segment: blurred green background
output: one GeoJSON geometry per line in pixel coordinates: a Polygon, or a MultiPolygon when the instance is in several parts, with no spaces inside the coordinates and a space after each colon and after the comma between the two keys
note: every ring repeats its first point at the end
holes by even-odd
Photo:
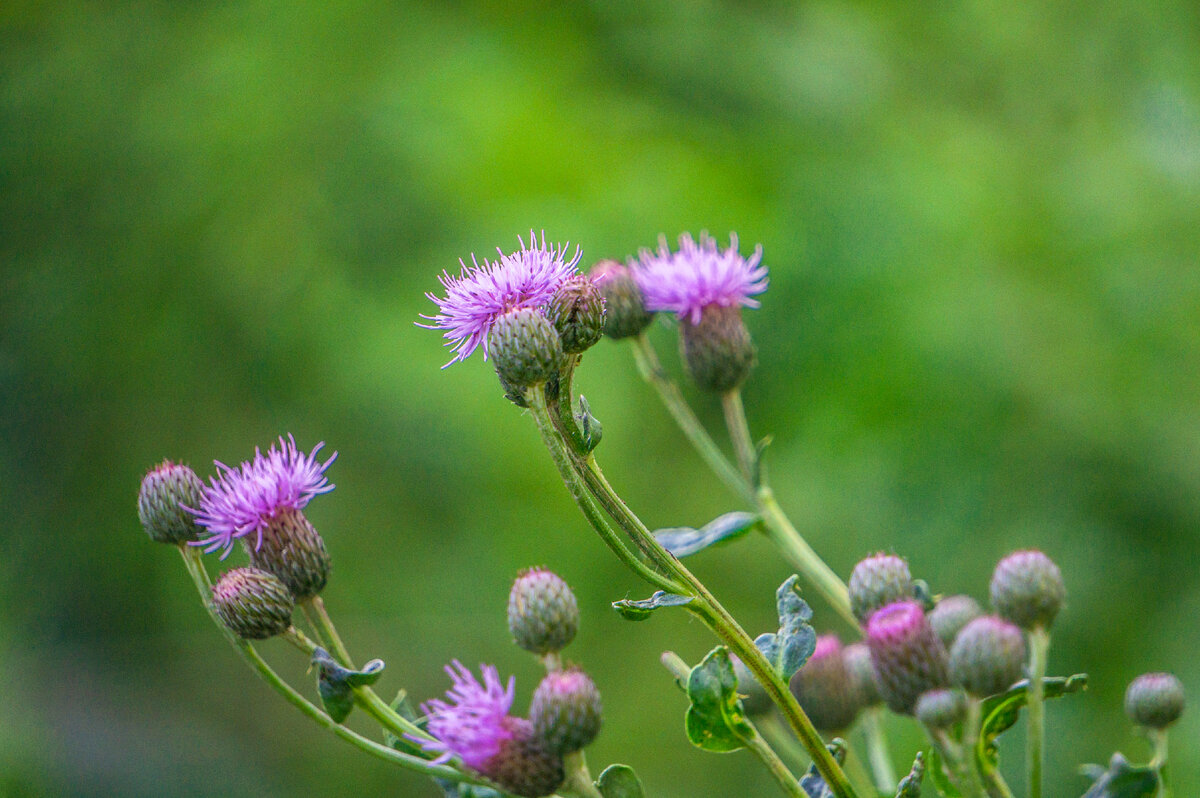
{"type": "MultiPolygon", "coordinates": [[[[744,253],[762,241],[772,287],[749,320],[762,361],[745,394],[755,433],[775,435],[768,459],[778,495],[812,542],[842,574],[871,550],[899,551],[936,590],[985,596],[991,566],[1012,548],[1040,546],[1061,564],[1070,591],[1050,660],[1054,673],[1090,672],[1091,690],[1050,708],[1048,796],[1082,794],[1077,763],[1149,756],[1119,708],[1125,684],[1143,670],[1173,669],[1200,699],[1200,369],[1200,14],[1195,3],[929,4],[802,2],[385,3],[381,2],[12,3],[0,7],[0,666],[0,795],[437,795],[425,780],[367,758],[306,721],[248,672],[205,617],[176,553],[147,540],[136,520],[135,495],[143,472],[166,456],[210,473],[213,458],[234,464],[289,430],[306,450],[322,439],[341,454],[329,473],[338,489],[309,506],[336,564],[325,598],[356,655],[386,659],[385,694],[404,686],[420,701],[446,689],[440,666],[454,657],[518,674],[518,707],[525,709],[539,666],[509,642],[502,610],[517,569],[545,563],[573,583],[583,610],[582,632],[567,654],[591,670],[606,699],[606,729],[589,753],[594,772],[617,760],[635,766],[652,796],[774,795],[777,790],[747,753],[718,756],[692,749],[682,736],[683,701],[656,660],[667,647],[696,662],[713,641],[682,613],[628,625],[608,609],[611,600],[650,592],[619,567],[573,509],[527,416],[503,400],[490,368],[476,358],[448,369],[438,334],[414,327],[440,272],[471,254],[513,249],[530,227],[583,248],[585,264],[685,232],[740,233],[744,253]]],[[[620,346],[605,341],[587,356],[579,381],[606,429],[599,455],[616,487],[653,527],[700,523],[737,505],[688,448],[620,346]]],[[[754,633],[772,627],[774,587],[790,572],[763,538],[700,554],[693,566],[754,633]]],[[[1174,731],[1173,774],[1180,796],[1200,786],[1200,712],[1192,711],[1174,731]]],[[[263,648],[288,676],[308,682],[292,649],[271,641],[263,648]]],[[[1006,771],[1023,785],[1020,730],[1003,739],[1006,771]]],[[[892,726],[897,757],[918,745],[916,729],[898,719],[892,726]]],[[[666,363],[677,370],[672,330],[653,334],[666,363]]],[[[721,414],[712,400],[690,394],[715,430],[721,414]]],[[[814,598],[820,628],[832,614],[814,598]]]]}

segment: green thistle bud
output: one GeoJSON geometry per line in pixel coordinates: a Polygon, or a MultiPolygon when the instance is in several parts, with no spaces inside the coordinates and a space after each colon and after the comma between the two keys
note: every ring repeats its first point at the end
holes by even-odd
{"type": "Polygon", "coordinates": [[[693,324],[690,318],[681,318],[681,353],[689,373],[696,384],[703,390],[715,393],[725,393],[741,385],[757,363],[756,350],[748,330],[743,321],[740,306],[723,307],[714,305],[705,308],[698,322],[693,324]]]}
{"type": "Polygon", "coordinates": [[[983,610],[972,597],[964,595],[951,595],[943,598],[927,615],[931,625],[945,646],[949,649],[960,631],[969,622],[983,615],[983,610]]]}
{"type": "Polygon", "coordinates": [[[950,669],[952,680],[974,696],[982,698],[1005,691],[1021,678],[1026,656],[1024,637],[1020,629],[1003,619],[995,616],[983,616],[968,623],[957,636],[950,653],[950,669]]]}
{"type": "Polygon", "coordinates": [[[271,573],[285,584],[298,601],[318,595],[327,583],[331,563],[322,538],[300,510],[282,506],[262,529],[261,543],[249,536],[242,538],[252,566],[271,573]]]}
{"type": "Polygon", "coordinates": [[[1185,698],[1183,687],[1179,679],[1170,673],[1148,673],[1140,676],[1133,680],[1128,687],[1125,696],[1125,712],[1135,724],[1152,729],[1163,730],[1178,720],[1184,710],[1185,698]]]}
{"type": "Polygon", "coordinates": [[[589,276],[578,275],[565,280],[553,294],[546,307],[546,316],[560,336],[563,351],[568,354],[582,353],[599,341],[603,330],[605,314],[605,303],[600,291],[589,276]]]}
{"type": "Polygon", "coordinates": [[[861,623],[866,623],[872,613],[887,604],[910,599],[914,596],[913,581],[906,561],[898,556],[880,553],[865,558],[855,566],[848,583],[848,588],[852,611],[861,623]]]}
{"type": "Polygon", "coordinates": [[[744,709],[748,715],[758,715],[768,712],[775,704],[761,684],[753,674],[736,655],[730,654],[730,657],[738,683],[737,690],[741,698],[744,709]]]}
{"type": "Polygon", "coordinates": [[[882,703],[882,697],[879,691],[878,680],[871,659],[870,650],[865,642],[858,642],[845,647],[842,654],[854,688],[861,696],[864,706],[874,706],[882,703]]]}
{"type": "Polygon", "coordinates": [[[241,638],[250,639],[265,639],[282,633],[290,627],[294,600],[292,595],[281,581],[269,573],[252,567],[242,567],[225,572],[213,586],[211,601],[212,607],[225,626],[241,638]]]}
{"type": "Polygon", "coordinates": [[[495,367],[506,390],[521,389],[545,383],[556,374],[563,361],[563,349],[558,333],[541,312],[527,308],[519,308],[501,315],[495,322],[488,336],[488,352],[493,358],[495,367]]]}
{"type": "Polygon", "coordinates": [[[1059,567],[1039,550],[1026,550],[1010,554],[999,562],[994,572],[990,586],[991,603],[998,614],[1026,630],[1038,627],[1049,629],[1065,600],[1065,587],[1059,567]]]}
{"type": "Polygon", "coordinates": [[[150,538],[156,542],[179,544],[197,540],[200,531],[195,522],[194,515],[184,507],[199,508],[204,488],[203,483],[190,467],[165,460],[147,473],[141,484],[137,502],[139,519],[150,538]]]}
{"type": "Polygon", "coordinates": [[[552,794],[564,781],[564,771],[562,757],[550,751],[534,731],[529,720],[509,717],[504,721],[513,735],[502,743],[499,751],[488,760],[481,769],[482,773],[513,794],[527,798],[536,798],[552,794]]]}
{"type": "Polygon", "coordinates": [[[923,724],[932,729],[949,729],[965,718],[967,708],[964,694],[958,690],[942,688],[924,693],[918,700],[915,709],[915,716],[923,724]]]}
{"type": "Polygon", "coordinates": [[[509,628],[517,645],[526,650],[539,655],[558,652],[573,640],[578,629],[579,613],[576,598],[564,579],[544,568],[533,568],[521,572],[511,588],[507,610],[509,628]]]}
{"type": "Polygon", "coordinates": [[[550,672],[541,682],[536,690],[531,703],[530,716],[535,732],[551,752],[564,755],[580,750],[593,741],[601,728],[602,710],[600,694],[592,680],[581,670],[573,668],[564,671],[550,672]]]}
{"type": "Polygon", "coordinates": [[[789,685],[793,694],[818,730],[828,733],[842,732],[852,724],[863,704],[862,696],[856,689],[844,659],[842,646],[836,635],[822,635],[817,641],[814,652],[805,664],[793,675],[789,685]]]}
{"type": "Polygon", "coordinates": [[[603,297],[605,304],[603,334],[615,340],[635,336],[642,332],[653,320],[653,314],[646,310],[643,295],[628,267],[611,260],[598,262],[591,270],[590,274],[603,297]]]}

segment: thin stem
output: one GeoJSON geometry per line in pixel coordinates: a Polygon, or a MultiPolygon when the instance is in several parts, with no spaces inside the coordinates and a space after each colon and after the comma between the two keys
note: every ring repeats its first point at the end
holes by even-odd
{"type": "Polygon", "coordinates": [[[847,743],[846,756],[842,766],[851,782],[855,787],[866,795],[872,794],[874,787],[871,777],[868,773],[861,759],[853,747],[847,743]]]}
{"type": "Polygon", "coordinates": [[[793,767],[799,770],[806,769],[812,761],[807,752],[799,743],[788,727],[784,725],[777,713],[771,711],[757,715],[754,719],[759,730],[775,750],[788,757],[793,767]]]}
{"type": "Polygon", "coordinates": [[[983,792],[983,784],[976,760],[976,749],[978,741],[981,722],[982,703],[980,699],[967,695],[967,715],[963,722],[962,756],[959,769],[962,783],[958,786],[965,791],[970,790],[974,794],[979,794],[983,792]]]}
{"type": "Polygon", "coordinates": [[[568,356],[558,375],[558,388],[556,396],[552,399],[548,397],[548,403],[557,427],[575,452],[586,452],[586,446],[574,416],[573,407],[573,379],[574,371],[581,357],[577,354],[568,356]]]}
{"type": "Polygon", "coordinates": [[[347,649],[332,620],[328,613],[321,597],[318,595],[301,602],[302,606],[311,607],[316,619],[315,629],[329,639],[333,649],[333,654],[343,665],[349,668],[355,668],[347,649]]]}
{"type": "Polygon", "coordinates": [[[722,394],[721,398],[726,424],[743,477],[748,484],[754,485],[757,455],[745,415],[740,388],[735,388],[722,394]]]}
{"type": "Polygon", "coordinates": [[[1042,773],[1044,738],[1044,688],[1043,681],[1046,671],[1050,638],[1048,630],[1038,625],[1029,631],[1030,649],[1030,675],[1027,699],[1028,715],[1027,746],[1028,792],[1029,798],[1042,798],[1042,773]]]}
{"type": "Polygon", "coordinates": [[[789,770],[772,748],[765,741],[751,722],[746,718],[746,733],[738,735],[752,753],[757,756],[781,787],[784,793],[794,798],[807,798],[807,793],[801,788],[797,779],[789,770]]]}
{"type": "Polygon", "coordinates": [[[326,648],[327,644],[322,636],[321,631],[314,619],[310,603],[306,601],[301,601],[298,606],[301,612],[318,643],[322,648],[326,648]]]}
{"type": "Polygon", "coordinates": [[[868,758],[876,788],[883,793],[889,793],[895,790],[898,782],[882,727],[882,707],[876,706],[867,708],[863,715],[862,726],[866,742],[868,758]]]}
{"type": "Polygon", "coordinates": [[[565,780],[560,790],[565,796],[577,798],[603,798],[602,794],[595,785],[588,769],[583,751],[579,751],[567,755],[564,759],[565,780]]]}
{"type": "Polygon", "coordinates": [[[249,643],[233,634],[216,615],[209,599],[211,583],[195,549],[180,546],[184,562],[202,598],[207,612],[229,642],[268,685],[309,718],[337,736],[373,756],[432,777],[447,779],[452,781],[491,786],[488,781],[467,775],[452,767],[432,764],[425,760],[393,749],[368,739],[337,723],[301,695],[274,672],[249,643]]]}
{"type": "Polygon", "coordinates": [[[1168,785],[1167,780],[1168,735],[1166,729],[1146,729],[1147,733],[1154,748],[1153,756],[1149,766],[1158,771],[1158,783],[1156,798],[1171,798],[1172,793],[1168,785]]]}
{"type": "Polygon", "coordinates": [[[674,382],[663,369],[652,345],[644,333],[634,337],[634,353],[639,371],[644,379],[655,389],[664,405],[688,440],[716,474],[731,490],[749,503],[754,503],[754,493],[748,480],[744,479],[733,464],[729,461],[695,415],[674,382]]]}

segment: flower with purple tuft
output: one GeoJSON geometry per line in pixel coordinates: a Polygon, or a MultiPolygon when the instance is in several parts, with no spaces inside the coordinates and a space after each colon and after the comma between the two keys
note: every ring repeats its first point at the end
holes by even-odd
{"type": "Polygon", "coordinates": [[[580,255],[578,247],[570,260],[566,258],[566,246],[546,245],[544,230],[540,244],[532,229],[528,245],[519,237],[520,249],[510,254],[497,250],[501,257],[495,263],[484,259],[482,267],[473,255],[471,267],[460,260],[462,270],[457,277],[445,272],[438,278],[446,292],[444,298],[428,292],[427,297],[438,305],[439,313],[422,317],[432,323],[417,325],[430,329],[444,330],[444,336],[455,355],[443,368],[466,358],[479,347],[483,347],[484,359],[488,356],[488,338],[495,321],[505,313],[518,309],[540,309],[547,304],[559,286],[576,273],[580,255]]]}
{"type": "Polygon", "coordinates": [[[722,252],[715,239],[702,232],[698,243],[688,234],[680,235],[678,252],[671,253],[664,237],[656,251],[642,250],[634,267],[634,275],[649,311],[669,311],[693,324],[698,324],[705,309],[711,307],[759,307],[759,303],[751,297],[767,289],[767,268],[760,265],[762,251],[761,244],[748,259],[738,254],[738,242],[735,234],[730,234],[730,247],[722,252]]]}
{"type": "Polygon", "coordinates": [[[298,449],[290,433],[286,439],[280,437],[278,449],[273,445],[265,455],[256,447],[253,461],[242,463],[236,470],[216,461],[218,473],[204,489],[199,508],[186,508],[196,516],[196,523],[207,531],[208,537],[192,544],[204,547],[206,553],[223,548],[222,560],[232,548],[234,540],[253,534],[257,536],[255,551],[262,547],[264,531],[270,522],[285,511],[300,511],[314,496],[332,491],[336,487],[328,482],[325,472],[338,456],[336,452],[322,464],[316,457],[324,444],[319,442],[307,456],[298,449]]]}

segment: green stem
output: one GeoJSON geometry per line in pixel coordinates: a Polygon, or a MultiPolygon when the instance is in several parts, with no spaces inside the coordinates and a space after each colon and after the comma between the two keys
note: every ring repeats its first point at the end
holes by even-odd
{"type": "Polygon", "coordinates": [[[757,454],[746,419],[740,388],[734,388],[721,395],[721,402],[727,427],[742,474],[743,479],[752,486],[755,484],[755,477],[757,454]]]}
{"type": "Polygon", "coordinates": [[[1030,648],[1030,672],[1027,707],[1028,713],[1027,748],[1028,790],[1029,798],[1042,798],[1042,772],[1044,741],[1044,687],[1043,682],[1046,671],[1050,638],[1048,630],[1040,626],[1036,626],[1029,632],[1030,648]]]}
{"type": "Polygon", "coordinates": [[[324,637],[328,638],[333,648],[333,654],[345,667],[353,669],[354,665],[346,647],[327,610],[322,599],[318,594],[300,603],[307,608],[311,607],[316,619],[315,627],[324,637]]]}
{"type": "Polygon", "coordinates": [[[866,743],[868,758],[876,788],[882,793],[889,793],[895,790],[898,782],[882,727],[882,706],[868,707],[863,715],[862,725],[866,743]]]}
{"type": "Polygon", "coordinates": [[[976,751],[980,731],[982,706],[980,699],[967,695],[967,715],[963,722],[962,755],[959,762],[960,788],[965,792],[969,790],[971,795],[982,795],[984,788],[977,762],[976,751]]]}
{"type": "Polygon", "coordinates": [[[309,718],[337,736],[371,755],[428,776],[459,782],[491,786],[486,780],[467,775],[452,767],[432,764],[425,760],[393,749],[368,739],[333,721],[329,716],[306,699],[279,677],[248,642],[236,636],[224,625],[211,606],[210,597],[211,583],[195,548],[180,546],[184,561],[211,618],[229,642],[268,685],[309,718]]]}
{"type": "Polygon", "coordinates": [[[573,402],[573,379],[574,371],[580,359],[580,355],[568,355],[565,364],[559,371],[557,395],[552,399],[548,398],[548,403],[557,427],[575,452],[585,452],[587,447],[574,417],[573,402]]]}
{"type": "Polygon", "coordinates": [[[298,605],[301,612],[318,643],[322,648],[327,648],[327,644],[322,636],[321,631],[314,619],[314,615],[310,609],[310,604],[306,601],[301,601],[298,605]]]}
{"type": "Polygon", "coordinates": [[[575,798],[603,798],[602,794],[595,785],[588,769],[583,751],[579,751],[567,755],[564,759],[565,781],[559,789],[565,796],[575,798]]]}
{"type": "Polygon", "coordinates": [[[805,770],[812,760],[806,751],[799,743],[788,727],[784,725],[777,713],[771,711],[757,715],[754,720],[759,730],[775,750],[787,756],[793,766],[798,770],[805,770]]]}
{"type": "Polygon", "coordinates": [[[1148,729],[1146,730],[1154,749],[1153,757],[1148,766],[1158,771],[1158,783],[1156,798],[1171,798],[1172,793],[1167,782],[1167,771],[1168,737],[1166,729],[1148,729]]]}
{"type": "Polygon", "coordinates": [[[754,502],[754,493],[748,480],[744,479],[733,464],[729,461],[695,415],[677,387],[664,370],[649,340],[644,333],[634,338],[634,352],[639,371],[644,379],[655,389],[664,405],[688,440],[716,474],[731,490],[749,503],[754,502]]]}
{"type": "Polygon", "coordinates": [[[745,718],[746,733],[738,733],[739,738],[746,746],[763,764],[779,784],[784,792],[793,798],[807,798],[807,793],[801,788],[797,779],[789,770],[772,748],[765,741],[751,722],[745,718]]]}

